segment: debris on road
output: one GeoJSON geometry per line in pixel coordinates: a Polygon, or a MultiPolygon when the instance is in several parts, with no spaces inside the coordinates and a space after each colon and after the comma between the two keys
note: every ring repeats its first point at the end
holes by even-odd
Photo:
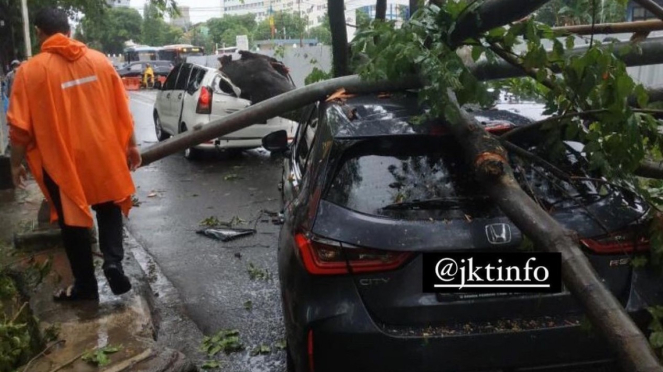
{"type": "Polygon", "coordinates": [[[209,361],[205,361],[201,367],[201,369],[206,370],[215,369],[220,368],[221,364],[217,361],[213,360],[207,360],[209,361]]]}
{"type": "Polygon", "coordinates": [[[98,367],[102,367],[107,365],[111,362],[108,354],[119,352],[121,350],[121,346],[117,346],[107,345],[107,346],[86,352],[82,355],[81,359],[84,361],[97,366],[98,367]]]}
{"type": "Polygon", "coordinates": [[[157,192],[152,191],[152,192],[147,195],[148,198],[156,197],[158,195],[157,192]]]}
{"type": "Polygon", "coordinates": [[[258,346],[252,350],[251,355],[252,356],[262,355],[266,355],[271,353],[271,348],[268,346],[263,344],[258,346]]]}
{"type": "Polygon", "coordinates": [[[244,346],[239,339],[239,330],[222,330],[212,337],[206,336],[204,338],[201,347],[201,351],[205,352],[209,357],[213,357],[221,351],[227,354],[244,350],[244,346]]]}
{"type": "Polygon", "coordinates": [[[287,346],[286,340],[282,339],[278,341],[277,341],[275,345],[275,348],[279,350],[285,350],[287,346]]]}
{"type": "Polygon", "coordinates": [[[251,300],[247,300],[244,304],[244,308],[248,311],[251,311],[253,307],[252,301],[251,300]]]}
{"type": "Polygon", "coordinates": [[[224,180],[227,181],[237,179],[241,179],[241,177],[239,175],[235,174],[229,174],[225,176],[224,175],[224,180]]]}
{"type": "Polygon", "coordinates": [[[199,230],[195,233],[202,235],[218,240],[225,242],[231,241],[243,236],[252,235],[256,233],[255,229],[226,228],[225,228],[209,228],[207,229],[199,230]]]}
{"type": "Polygon", "coordinates": [[[271,276],[268,270],[259,268],[252,263],[249,263],[247,270],[248,273],[251,280],[269,280],[271,276]]]}
{"type": "Polygon", "coordinates": [[[143,203],[136,197],[132,197],[132,204],[134,207],[138,207],[143,203]]]}

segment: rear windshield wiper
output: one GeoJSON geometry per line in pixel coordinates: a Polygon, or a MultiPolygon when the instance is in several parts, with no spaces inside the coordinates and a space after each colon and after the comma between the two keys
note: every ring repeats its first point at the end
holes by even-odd
{"type": "Polygon", "coordinates": [[[475,196],[471,197],[454,197],[438,198],[419,200],[406,201],[404,202],[390,204],[381,208],[383,210],[395,210],[418,209],[428,209],[451,208],[456,208],[470,205],[483,204],[488,200],[488,196],[475,196]]]}

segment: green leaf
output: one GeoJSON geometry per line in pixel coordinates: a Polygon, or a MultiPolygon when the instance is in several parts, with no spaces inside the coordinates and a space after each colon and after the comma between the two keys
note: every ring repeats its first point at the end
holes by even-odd
{"type": "Polygon", "coordinates": [[[476,46],[472,47],[472,57],[475,62],[478,61],[482,54],[484,53],[485,49],[484,47],[480,46],[476,46]]]}
{"type": "Polygon", "coordinates": [[[214,360],[207,360],[209,361],[205,361],[201,367],[202,369],[207,370],[220,368],[220,364],[218,361],[214,360]]]}

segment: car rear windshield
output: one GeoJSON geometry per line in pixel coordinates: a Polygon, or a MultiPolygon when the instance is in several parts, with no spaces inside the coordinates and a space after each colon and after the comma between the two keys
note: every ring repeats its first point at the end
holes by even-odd
{"type": "MultiPolygon", "coordinates": [[[[340,206],[365,214],[404,219],[431,219],[438,220],[484,218],[498,216],[500,212],[483,191],[462,155],[462,150],[451,136],[432,137],[428,136],[402,136],[398,138],[382,137],[363,141],[348,148],[343,155],[326,193],[325,199],[340,206]]],[[[533,193],[545,208],[570,208],[598,200],[602,193],[601,186],[590,180],[580,181],[570,184],[554,176],[547,170],[538,165],[513,156],[511,162],[515,169],[516,177],[526,191],[533,193]]],[[[577,152],[579,144],[566,144],[566,150],[562,150],[563,159],[557,161],[565,171],[572,170],[574,175],[587,176],[582,156],[577,152]]],[[[528,150],[537,152],[537,146],[529,146],[528,150]]]]}

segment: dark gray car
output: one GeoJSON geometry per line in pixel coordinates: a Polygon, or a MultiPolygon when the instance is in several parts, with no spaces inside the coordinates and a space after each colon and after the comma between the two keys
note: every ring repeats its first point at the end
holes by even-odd
{"type": "MultiPolygon", "coordinates": [[[[351,98],[345,101],[320,102],[307,109],[291,148],[284,133],[275,133],[262,140],[266,149],[286,151],[282,189],[285,222],[280,233],[278,263],[288,350],[288,371],[436,371],[618,371],[613,355],[600,337],[582,327],[583,312],[571,293],[541,294],[494,293],[486,296],[465,293],[443,294],[422,291],[422,254],[426,252],[517,251],[533,248],[517,227],[487,198],[474,180],[455,140],[447,133],[443,121],[414,125],[412,119],[423,114],[415,97],[395,95],[387,98],[370,95],[351,98]],[[493,242],[487,228],[496,224],[511,231],[508,241],[493,242]]],[[[634,268],[630,262],[634,255],[649,253],[646,230],[649,207],[637,196],[611,186],[589,171],[579,143],[568,141],[552,149],[545,145],[550,134],[533,131],[513,139],[518,145],[560,165],[564,171],[583,178],[568,184],[537,164],[512,156],[510,160],[520,183],[562,225],[577,232],[582,239],[583,248],[595,271],[644,331],[650,319],[646,307],[662,303],[659,275],[648,268],[634,268]]],[[[489,131],[497,133],[531,122],[515,114],[492,110],[474,113],[489,131]]]]}
{"type": "Polygon", "coordinates": [[[116,70],[121,77],[141,77],[146,68],[147,63],[151,65],[154,71],[155,76],[162,76],[166,77],[174,67],[170,61],[140,61],[136,62],[131,62],[116,70]]]}

